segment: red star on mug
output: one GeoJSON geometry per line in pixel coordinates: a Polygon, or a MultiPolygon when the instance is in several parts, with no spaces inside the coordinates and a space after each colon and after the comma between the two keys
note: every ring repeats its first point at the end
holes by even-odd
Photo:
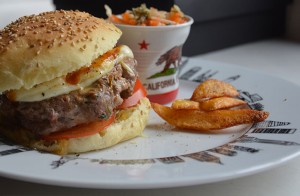
{"type": "Polygon", "coordinates": [[[147,50],[148,50],[148,46],[151,44],[147,43],[144,39],[141,43],[137,43],[140,45],[140,50],[144,49],[147,50]]]}

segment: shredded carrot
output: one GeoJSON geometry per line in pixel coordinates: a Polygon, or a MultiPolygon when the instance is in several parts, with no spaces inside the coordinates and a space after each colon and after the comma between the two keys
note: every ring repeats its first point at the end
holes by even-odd
{"type": "Polygon", "coordinates": [[[149,19],[154,20],[155,20],[161,23],[161,24],[168,25],[174,25],[177,23],[171,20],[160,18],[156,17],[152,17],[149,19]]]}
{"type": "Polygon", "coordinates": [[[172,15],[171,13],[168,19],[173,21],[179,24],[181,24],[185,22],[186,22],[183,18],[181,14],[177,12],[173,12],[172,15]]]}
{"type": "Polygon", "coordinates": [[[127,11],[125,12],[121,15],[123,20],[126,24],[135,25],[136,23],[135,19],[133,15],[128,12],[130,11],[127,11]]]}
{"type": "Polygon", "coordinates": [[[174,5],[169,12],[158,10],[157,9],[152,7],[149,10],[144,3],[139,7],[131,9],[133,10],[128,10],[123,13],[118,17],[115,15],[111,14],[111,10],[107,5],[105,8],[107,11],[109,20],[110,20],[115,23],[119,23],[131,25],[150,26],[157,26],[172,25],[181,24],[187,22],[187,18],[185,17],[183,13],[178,6],[174,5]]]}
{"type": "Polygon", "coordinates": [[[111,15],[110,18],[112,22],[119,23],[124,23],[124,21],[120,18],[115,15],[111,15]]]}
{"type": "Polygon", "coordinates": [[[151,19],[149,20],[148,21],[148,26],[159,26],[161,23],[160,22],[156,20],[151,19]]]}
{"type": "Polygon", "coordinates": [[[127,11],[123,13],[122,16],[123,20],[126,21],[130,20],[130,19],[134,17],[130,17],[130,15],[129,11],[127,11]]]}

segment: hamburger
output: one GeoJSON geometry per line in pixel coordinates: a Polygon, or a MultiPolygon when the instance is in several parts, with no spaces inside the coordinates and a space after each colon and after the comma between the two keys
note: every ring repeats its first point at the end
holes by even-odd
{"type": "Polygon", "coordinates": [[[150,107],[149,101],[146,97],[146,92],[140,82],[135,68],[137,64],[132,52],[127,46],[115,46],[122,33],[117,27],[103,19],[97,18],[85,12],[59,10],[28,16],[24,16],[0,30],[0,134],[16,143],[39,150],[59,154],[81,153],[106,148],[126,140],[136,137],[141,134],[147,123],[150,107]]]}

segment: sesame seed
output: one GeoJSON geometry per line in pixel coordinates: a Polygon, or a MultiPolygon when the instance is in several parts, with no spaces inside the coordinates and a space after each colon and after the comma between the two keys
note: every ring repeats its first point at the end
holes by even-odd
{"type": "MultiPolygon", "coordinates": [[[[8,44],[18,41],[19,37],[27,35],[24,39],[29,48],[37,46],[41,47],[41,46],[50,48],[54,46],[54,43],[60,46],[66,41],[75,47],[76,43],[89,41],[93,41],[92,37],[88,34],[94,31],[92,30],[98,28],[97,24],[101,24],[101,21],[86,13],[84,14],[72,11],[64,11],[59,10],[53,11],[46,12],[36,15],[25,16],[18,19],[10,24],[0,31],[0,40],[6,40],[0,44],[1,53],[5,50],[8,44]],[[36,36],[37,38],[31,34],[37,35],[44,32],[54,34],[50,36],[36,36]],[[57,39],[55,42],[55,38],[57,39]]],[[[83,51],[87,48],[87,45],[83,45],[80,50],[83,51]]],[[[40,50],[35,52],[39,54],[40,50]]]]}

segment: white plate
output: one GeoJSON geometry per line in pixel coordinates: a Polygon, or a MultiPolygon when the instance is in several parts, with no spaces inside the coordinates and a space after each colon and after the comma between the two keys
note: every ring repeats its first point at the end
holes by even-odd
{"type": "MultiPolygon", "coordinates": [[[[18,146],[0,143],[0,176],[27,181],[62,186],[97,188],[132,189],[172,187],[201,184],[225,180],[256,173],[279,165],[299,155],[300,151],[299,115],[300,107],[298,101],[300,94],[300,87],[281,79],[261,74],[257,71],[224,64],[190,59],[187,65],[182,69],[181,77],[187,80],[196,80],[201,81],[208,78],[215,78],[229,82],[239,89],[243,98],[248,101],[250,106],[259,109],[263,109],[270,112],[270,116],[265,122],[254,125],[246,125],[233,128],[222,134],[199,134],[191,132],[182,132],[163,122],[156,114],[152,113],[149,124],[145,131],[144,136],[123,143],[106,150],[85,154],[62,157],[30,150],[18,146]]],[[[182,80],[179,98],[189,98],[197,83],[182,80]]]]}

